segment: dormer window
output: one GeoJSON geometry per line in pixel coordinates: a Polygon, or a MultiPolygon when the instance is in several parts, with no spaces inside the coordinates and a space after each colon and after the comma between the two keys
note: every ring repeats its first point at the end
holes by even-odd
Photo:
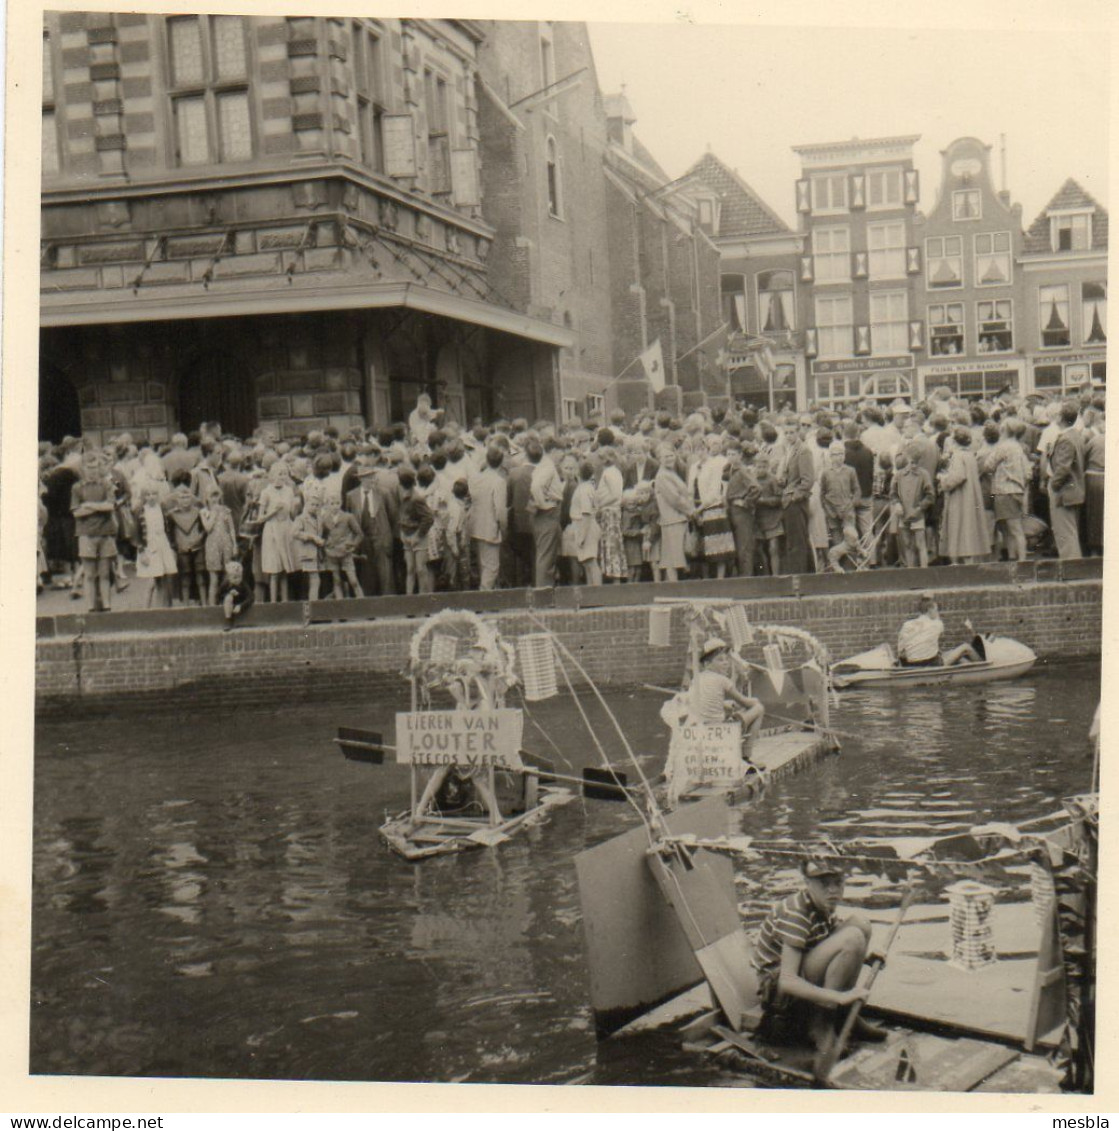
{"type": "Polygon", "coordinates": [[[1051,244],[1053,252],[1068,251],[1082,251],[1091,249],[1091,214],[1086,212],[1051,215],[1051,244]]]}

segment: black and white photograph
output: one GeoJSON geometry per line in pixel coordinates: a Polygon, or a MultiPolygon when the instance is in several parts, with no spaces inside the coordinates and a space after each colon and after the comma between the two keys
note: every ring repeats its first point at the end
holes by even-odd
{"type": "Polygon", "coordinates": [[[28,351],[4,380],[4,566],[35,673],[26,806],[26,1074],[30,1078],[539,1085],[732,1093],[745,1112],[777,1091],[935,1094],[1055,1112],[1100,1095],[1095,1059],[1104,582],[1111,23],[1103,7],[1052,16],[999,4],[967,23],[819,19],[650,10],[647,19],[562,8],[505,19],[297,9],[259,3],[36,7],[8,80],[23,91],[27,145],[7,152],[30,171],[39,129],[37,294],[32,221],[9,236],[6,346],[28,351]],[[29,297],[24,321],[12,324],[13,288],[29,297]]]}

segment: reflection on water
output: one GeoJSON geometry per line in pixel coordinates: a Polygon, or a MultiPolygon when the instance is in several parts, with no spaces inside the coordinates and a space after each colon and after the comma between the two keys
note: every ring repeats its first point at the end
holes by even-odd
{"type": "MultiPolygon", "coordinates": [[[[33,1072],[382,1080],[730,1084],[744,1081],[682,1052],[673,1037],[648,1037],[595,1048],[572,855],[636,822],[628,806],[576,801],[501,848],[407,865],[381,848],[375,832],[385,813],[407,807],[408,779],[404,768],[345,763],[329,740],[337,724],[390,729],[395,702],[361,710],[342,704],[213,718],[142,717],[43,723],[37,733],[34,877],[32,1059],[33,1072]]],[[[1051,811],[1059,797],[1086,787],[1092,761],[1085,735],[1098,694],[1098,666],[1079,664],[1035,672],[1013,685],[845,694],[833,722],[849,733],[842,755],[775,786],[756,806],[735,815],[735,827],[755,838],[883,838],[898,844],[995,819],[1017,821],[1051,811]]],[[[668,744],[655,695],[639,693],[610,697],[647,772],[660,767],[668,744]]],[[[744,916],[755,922],[774,898],[798,884],[796,869],[776,860],[740,871],[737,893],[744,916]]],[[[568,702],[534,704],[533,717],[556,742],[567,771],[597,758],[568,702]]],[[[855,875],[848,892],[855,901],[893,898],[884,879],[855,875]]],[[[596,704],[587,704],[592,723],[613,759],[623,754],[596,704]]],[[[556,751],[529,725],[525,745],[556,761],[556,751]]]]}

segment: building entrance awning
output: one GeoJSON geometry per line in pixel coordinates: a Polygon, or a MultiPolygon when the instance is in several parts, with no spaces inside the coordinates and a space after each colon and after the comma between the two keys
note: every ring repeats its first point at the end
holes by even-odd
{"type": "Polygon", "coordinates": [[[293,295],[291,287],[221,293],[215,288],[202,292],[150,286],[135,293],[128,287],[113,293],[100,292],[87,298],[71,293],[42,293],[40,304],[40,325],[44,328],[89,325],[295,314],[333,311],[402,308],[466,322],[555,347],[572,347],[575,341],[572,331],[497,305],[405,282],[321,288],[293,295]]]}

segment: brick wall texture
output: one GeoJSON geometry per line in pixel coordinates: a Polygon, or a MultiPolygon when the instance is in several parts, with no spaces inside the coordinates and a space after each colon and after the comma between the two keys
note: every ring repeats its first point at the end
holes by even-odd
{"type": "MultiPolygon", "coordinates": [[[[107,709],[125,699],[172,707],[200,698],[217,707],[284,702],[335,696],[394,697],[404,692],[403,670],[418,619],[404,617],[338,624],[248,628],[228,632],[212,629],[41,638],[36,645],[36,705],[43,714],[73,710],[76,705],[107,709]]],[[[977,630],[1010,636],[1032,647],[1045,660],[1099,655],[1101,634],[1102,582],[1090,580],[952,589],[940,595],[947,639],[964,638],[963,620],[970,619],[977,630]]],[[[674,611],[670,648],[648,646],[648,604],[622,607],[496,613],[492,616],[507,639],[545,628],[557,634],[598,685],[675,684],[682,670],[686,633],[683,610],[674,611]]],[[[799,626],[819,636],[837,660],[895,637],[900,623],[913,613],[917,595],[901,591],[852,595],[787,597],[745,601],[752,623],[799,626]]]]}

